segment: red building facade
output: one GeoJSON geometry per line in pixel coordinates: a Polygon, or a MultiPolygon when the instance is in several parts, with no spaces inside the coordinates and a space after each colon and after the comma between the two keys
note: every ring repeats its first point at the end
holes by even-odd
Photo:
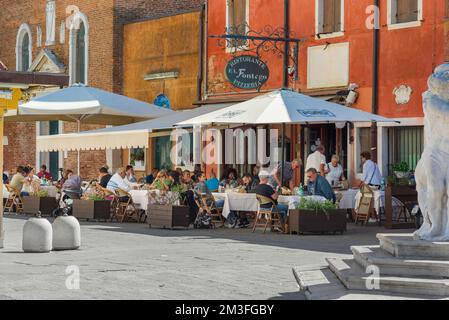
{"type": "MultiPolygon", "coordinates": [[[[212,35],[256,33],[267,36],[272,31],[285,26],[284,4],[288,4],[288,25],[290,37],[301,39],[298,54],[297,77],[294,77],[292,44],[290,50],[288,87],[302,93],[345,104],[349,85],[354,84],[357,100],[348,106],[400,120],[400,124],[379,124],[377,131],[377,149],[371,150],[377,154],[378,162],[385,176],[390,173],[392,164],[405,160],[413,170],[419,158],[424,145],[423,130],[422,93],[427,89],[427,79],[435,67],[445,61],[446,15],[448,1],[440,0],[429,1],[417,0],[380,0],[378,8],[372,5],[377,1],[361,0],[356,1],[344,0],[213,0],[206,3],[207,13],[203,97],[203,103],[233,103],[244,100],[261,93],[283,87],[284,61],[282,53],[269,51],[262,53],[260,57],[270,68],[270,77],[260,90],[242,90],[234,87],[225,79],[225,66],[232,57],[232,44],[219,44],[212,35]],[[377,90],[373,90],[373,73],[376,69],[374,62],[374,26],[378,25],[378,85],[377,90]],[[377,106],[372,103],[373,93],[377,95],[377,106]]],[[[371,123],[361,123],[341,129],[330,126],[301,127],[296,125],[288,126],[287,135],[291,152],[288,158],[299,157],[304,159],[318,140],[327,147],[328,158],[335,153],[339,154],[349,175],[355,179],[360,172],[359,153],[371,149],[371,123]]],[[[247,54],[242,50],[235,55],[247,54]]]]}

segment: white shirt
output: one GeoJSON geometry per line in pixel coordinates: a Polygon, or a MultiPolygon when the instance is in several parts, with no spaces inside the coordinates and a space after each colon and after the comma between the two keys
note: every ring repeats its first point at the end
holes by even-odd
{"type": "Polygon", "coordinates": [[[108,189],[114,192],[117,188],[119,188],[127,192],[131,190],[131,188],[121,176],[117,173],[113,175],[107,185],[107,189],[108,189]]]}
{"type": "Polygon", "coordinates": [[[376,164],[371,160],[366,160],[363,166],[363,176],[362,181],[366,184],[377,185],[381,185],[382,178],[378,165],[376,164]]]}
{"type": "Polygon", "coordinates": [[[322,164],[326,165],[326,158],[324,154],[317,150],[318,151],[316,151],[308,156],[306,163],[305,171],[307,172],[309,169],[314,168],[319,172],[320,172],[321,163],[322,164]]]}
{"type": "Polygon", "coordinates": [[[343,169],[341,165],[339,164],[338,163],[336,167],[334,167],[331,161],[327,166],[329,171],[330,172],[326,174],[326,178],[329,183],[332,187],[334,181],[340,181],[341,177],[343,173],[343,169]]]}

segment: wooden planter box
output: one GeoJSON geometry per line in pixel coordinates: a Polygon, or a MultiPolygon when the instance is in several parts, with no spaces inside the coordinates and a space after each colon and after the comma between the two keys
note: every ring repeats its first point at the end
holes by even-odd
{"type": "Polygon", "coordinates": [[[189,222],[190,217],[189,214],[189,206],[159,205],[149,205],[148,208],[149,217],[148,217],[150,229],[152,227],[166,228],[171,229],[180,227],[181,228],[189,228],[190,223],[189,222]]]}
{"type": "Polygon", "coordinates": [[[58,205],[55,197],[42,197],[28,196],[24,196],[23,199],[23,212],[26,214],[36,214],[40,211],[43,216],[51,216],[54,210],[57,209],[58,205]]]}
{"type": "Polygon", "coordinates": [[[101,200],[97,201],[89,200],[81,200],[77,199],[73,201],[73,210],[72,215],[78,219],[106,220],[110,219],[111,211],[111,202],[108,200],[101,200]]]}
{"type": "Polygon", "coordinates": [[[289,210],[289,228],[291,234],[316,233],[322,234],[327,233],[336,233],[338,232],[342,234],[346,231],[347,219],[347,210],[336,209],[338,210],[331,210],[326,212],[322,211],[302,210],[289,210]]]}

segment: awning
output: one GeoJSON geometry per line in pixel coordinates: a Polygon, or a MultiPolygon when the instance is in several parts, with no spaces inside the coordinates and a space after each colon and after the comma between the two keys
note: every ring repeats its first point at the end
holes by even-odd
{"type": "MultiPolygon", "coordinates": [[[[157,130],[172,130],[177,123],[201,115],[221,109],[230,105],[209,105],[183,111],[174,112],[170,115],[155,119],[126,125],[106,128],[78,133],[63,134],[37,137],[37,152],[69,151],[84,150],[126,149],[133,148],[148,148],[150,136],[157,130]]],[[[183,127],[191,127],[189,124],[183,127]]]]}

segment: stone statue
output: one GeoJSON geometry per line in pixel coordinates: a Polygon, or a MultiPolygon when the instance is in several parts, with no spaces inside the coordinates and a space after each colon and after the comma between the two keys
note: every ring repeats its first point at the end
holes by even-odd
{"type": "Polygon", "coordinates": [[[415,239],[431,241],[449,241],[449,62],[436,67],[434,74],[429,77],[428,84],[429,90],[423,94],[424,124],[425,148],[422,157],[417,166],[415,173],[418,195],[419,204],[423,215],[423,225],[414,235],[415,239]]]}

